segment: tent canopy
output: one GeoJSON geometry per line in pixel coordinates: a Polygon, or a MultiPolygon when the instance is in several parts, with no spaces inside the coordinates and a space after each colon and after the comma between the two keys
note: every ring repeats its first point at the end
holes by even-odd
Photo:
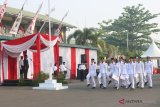
{"type": "MultiPolygon", "coordinates": [[[[37,51],[39,47],[40,51],[44,51],[48,49],[49,49],[50,42],[49,41],[49,37],[48,35],[37,33],[39,34],[33,34],[25,37],[12,40],[11,40],[4,42],[1,43],[1,49],[5,49],[4,50],[9,56],[14,57],[18,57],[20,54],[22,52],[29,49],[29,50],[33,51],[37,51]]],[[[56,36],[51,36],[51,46],[53,46],[57,43],[58,39],[58,37],[56,36]]]]}
{"type": "Polygon", "coordinates": [[[153,41],[149,47],[143,54],[141,57],[147,57],[148,56],[152,58],[160,58],[160,50],[157,46],[154,41],[153,41]]]}

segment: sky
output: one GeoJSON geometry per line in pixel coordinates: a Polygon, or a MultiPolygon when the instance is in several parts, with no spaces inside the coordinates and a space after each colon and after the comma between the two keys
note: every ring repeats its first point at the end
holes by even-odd
{"type": "MultiPolygon", "coordinates": [[[[119,17],[123,11],[123,7],[128,6],[136,5],[141,4],[152,13],[160,13],[160,5],[159,0],[50,0],[50,7],[53,8],[55,7],[55,11],[50,15],[54,18],[61,20],[61,19],[67,11],[69,11],[68,15],[64,20],[64,21],[77,27],[77,29],[81,29],[85,27],[98,27],[98,23],[102,21],[102,20],[115,19],[119,17]]],[[[33,11],[31,12],[36,12],[38,8],[42,1],[43,0],[28,0],[26,6],[25,4],[24,10],[33,11]]],[[[9,0],[9,4],[8,5],[9,7],[20,8],[25,0],[9,0]]],[[[40,12],[42,14],[47,14],[48,12],[48,0],[44,0],[44,3],[42,8],[40,12]]],[[[152,21],[159,23],[160,21],[160,17],[157,18],[152,21]]],[[[2,5],[5,0],[0,0],[0,4],[2,5]]]]}

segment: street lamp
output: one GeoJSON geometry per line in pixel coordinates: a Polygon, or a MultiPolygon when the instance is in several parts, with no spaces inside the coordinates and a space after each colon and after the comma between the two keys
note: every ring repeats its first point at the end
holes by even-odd
{"type": "Polygon", "coordinates": [[[127,41],[126,39],[127,43],[127,51],[129,51],[128,42],[128,30],[127,32],[127,41]]]}

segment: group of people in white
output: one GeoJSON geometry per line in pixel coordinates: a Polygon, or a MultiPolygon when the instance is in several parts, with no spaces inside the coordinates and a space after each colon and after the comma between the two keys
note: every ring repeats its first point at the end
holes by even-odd
{"type": "MultiPolygon", "coordinates": [[[[120,87],[127,88],[135,89],[135,87],[139,87],[143,89],[145,84],[149,86],[149,88],[152,88],[152,80],[153,68],[153,64],[149,57],[147,57],[145,62],[144,63],[141,59],[141,57],[136,58],[134,57],[130,57],[128,62],[124,59],[121,57],[119,60],[119,62],[117,59],[111,58],[111,63],[108,65],[103,58],[101,60],[99,64],[99,68],[98,81],[100,88],[107,88],[110,83],[113,82],[114,84],[114,88],[119,89],[120,87]]],[[[91,59],[91,63],[89,66],[89,71],[86,77],[87,81],[87,87],[89,87],[92,81],[92,87],[93,89],[96,88],[96,84],[95,77],[97,76],[96,72],[97,66],[94,62],[94,59],[91,59]]]]}

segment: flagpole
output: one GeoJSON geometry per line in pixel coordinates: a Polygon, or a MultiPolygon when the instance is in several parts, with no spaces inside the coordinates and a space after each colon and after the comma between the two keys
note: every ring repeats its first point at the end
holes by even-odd
{"type": "Polygon", "coordinates": [[[50,62],[49,67],[49,80],[52,80],[52,69],[51,56],[51,50],[52,52],[51,48],[52,50],[51,45],[51,29],[50,16],[50,0],[48,0],[48,13],[49,27],[49,47],[50,51],[49,56],[50,54],[49,64],[50,62]]]}

